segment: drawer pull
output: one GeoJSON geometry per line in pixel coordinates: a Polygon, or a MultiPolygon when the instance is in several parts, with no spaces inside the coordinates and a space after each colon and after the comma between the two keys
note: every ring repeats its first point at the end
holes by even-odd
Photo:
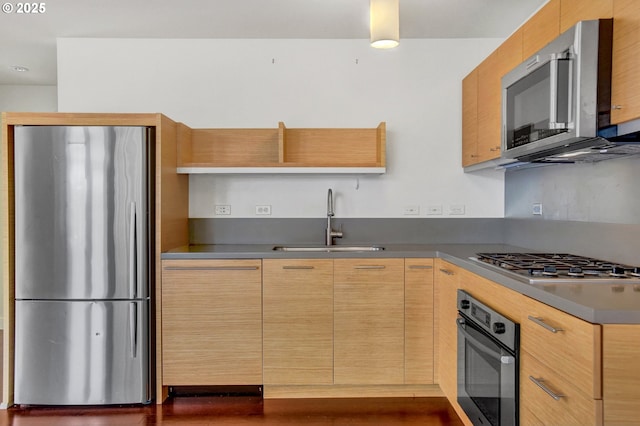
{"type": "Polygon", "coordinates": [[[426,265],[409,265],[408,268],[411,269],[432,269],[432,266],[426,265]]]}
{"type": "Polygon", "coordinates": [[[554,392],[550,389],[544,384],[544,380],[541,378],[537,379],[532,376],[529,376],[529,379],[541,389],[555,400],[558,401],[562,398],[565,396],[554,392]]]}
{"type": "Polygon", "coordinates": [[[446,269],[439,269],[440,271],[441,272],[445,274],[451,276],[455,274],[451,271],[446,269]]]}
{"type": "Polygon", "coordinates": [[[387,268],[383,265],[359,265],[354,267],[356,269],[366,270],[379,269],[383,269],[387,268]]]}
{"type": "Polygon", "coordinates": [[[556,333],[560,331],[564,331],[563,329],[559,328],[555,328],[548,324],[544,322],[545,321],[541,318],[530,316],[528,316],[528,319],[539,325],[544,328],[553,333],[556,333]]]}
{"type": "Polygon", "coordinates": [[[257,270],[260,268],[257,266],[235,267],[230,266],[212,267],[184,267],[172,266],[164,267],[164,270],[181,271],[242,271],[257,270]]]}
{"type": "Polygon", "coordinates": [[[314,266],[283,266],[282,269],[289,270],[309,270],[314,269],[314,266]]]}

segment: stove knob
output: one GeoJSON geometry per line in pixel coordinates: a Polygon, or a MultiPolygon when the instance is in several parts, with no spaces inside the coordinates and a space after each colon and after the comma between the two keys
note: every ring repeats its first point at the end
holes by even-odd
{"type": "Polygon", "coordinates": [[[496,334],[504,334],[506,330],[505,325],[505,324],[501,322],[497,322],[493,324],[493,332],[496,334]]]}
{"type": "Polygon", "coordinates": [[[470,302],[467,300],[461,300],[460,303],[460,308],[465,310],[470,308],[470,302]]]}

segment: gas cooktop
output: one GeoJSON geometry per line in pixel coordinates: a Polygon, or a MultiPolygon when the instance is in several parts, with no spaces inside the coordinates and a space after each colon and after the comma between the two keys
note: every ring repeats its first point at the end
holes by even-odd
{"type": "Polygon", "coordinates": [[[640,267],[630,266],[608,261],[570,254],[546,253],[477,253],[472,259],[532,284],[541,283],[578,283],[582,282],[597,283],[640,284],[640,267]]]}

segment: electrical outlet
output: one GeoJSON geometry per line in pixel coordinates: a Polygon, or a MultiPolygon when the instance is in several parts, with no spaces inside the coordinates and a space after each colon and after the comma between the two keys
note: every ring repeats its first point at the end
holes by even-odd
{"type": "Polygon", "coordinates": [[[421,207],[413,205],[415,206],[405,206],[404,209],[404,215],[419,215],[420,211],[420,208],[421,207]]]}
{"type": "Polygon", "coordinates": [[[271,215],[271,205],[256,205],[255,208],[255,214],[258,215],[271,215]]]}
{"type": "Polygon", "coordinates": [[[215,205],[215,207],[214,211],[216,215],[230,215],[231,213],[231,206],[229,205],[215,205]]]}
{"type": "Polygon", "coordinates": [[[442,215],[442,205],[431,205],[427,207],[427,215],[442,215]]]}
{"type": "Polygon", "coordinates": [[[542,215],[542,203],[534,203],[532,207],[532,214],[535,215],[542,215]]]}
{"type": "Polygon", "coordinates": [[[449,205],[449,215],[464,215],[465,213],[465,205],[463,204],[451,204],[453,205],[449,205]]]}

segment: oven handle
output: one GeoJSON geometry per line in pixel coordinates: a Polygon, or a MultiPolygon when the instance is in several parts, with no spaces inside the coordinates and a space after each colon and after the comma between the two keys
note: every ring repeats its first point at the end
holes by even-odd
{"type": "Polygon", "coordinates": [[[466,331],[463,326],[466,325],[480,332],[471,322],[466,322],[464,318],[457,318],[456,323],[457,321],[458,331],[462,333],[464,337],[475,343],[484,353],[494,358],[500,360],[504,364],[508,364],[513,363],[513,357],[508,356],[504,356],[481,342],[476,338],[466,331]]]}

